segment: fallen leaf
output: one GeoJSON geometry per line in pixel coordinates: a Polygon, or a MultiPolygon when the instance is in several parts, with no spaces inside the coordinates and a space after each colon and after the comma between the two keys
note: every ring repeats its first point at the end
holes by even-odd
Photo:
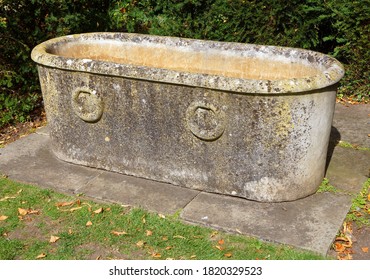
{"type": "Polygon", "coordinates": [[[172,249],[172,246],[168,246],[164,249],[168,250],[172,249]]]}
{"type": "Polygon", "coordinates": [[[27,215],[28,211],[28,210],[20,208],[18,208],[18,213],[22,216],[23,216],[27,215]]]}
{"type": "Polygon", "coordinates": [[[100,208],[94,211],[93,212],[93,213],[98,214],[103,212],[103,208],[100,208]]]}
{"type": "Polygon", "coordinates": [[[345,246],[342,246],[344,245],[338,242],[335,242],[334,245],[334,250],[337,252],[343,252],[345,250],[345,246]]]}
{"type": "Polygon", "coordinates": [[[337,236],[335,240],[338,241],[348,242],[350,240],[346,237],[340,236],[338,238],[337,236]]]}
{"type": "Polygon", "coordinates": [[[221,251],[223,250],[223,247],[222,247],[218,245],[217,245],[214,247],[221,251]]]}
{"type": "Polygon", "coordinates": [[[40,211],[38,210],[29,210],[28,209],[27,214],[36,214],[36,215],[40,214],[40,211]]]}
{"type": "Polygon", "coordinates": [[[222,239],[221,238],[218,242],[219,245],[223,245],[224,244],[224,240],[222,239]]]}
{"type": "Polygon", "coordinates": [[[348,254],[344,254],[346,255],[341,255],[337,257],[339,261],[340,260],[352,260],[353,259],[352,255],[348,254]]]}
{"type": "Polygon", "coordinates": [[[369,202],[370,200],[370,193],[369,193],[367,198],[368,200],[369,202]]]}
{"type": "Polygon", "coordinates": [[[127,235],[127,232],[123,231],[111,231],[111,233],[117,236],[123,235],[127,235]]]}
{"type": "Polygon", "coordinates": [[[1,217],[0,215],[0,221],[3,221],[7,219],[9,217],[7,216],[2,215],[1,217]]]}
{"type": "Polygon", "coordinates": [[[235,231],[240,234],[242,234],[242,232],[238,229],[236,227],[235,231]]]}
{"type": "Polygon", "coordinates": [[[110,208],[106,208],[105,211],[110,211],[112,209],[110,208]]]}
{"type": "Polygon", "coordinates": [[[145,224],[146,222],[145,213],[142,217],[142,223],[145,224]]]}
{"type": "Polygon", "coordinates": [[[191,259],[195,259],[196,257],[196,255],[191,255],[190,257],[191,259]]]}
{"type": "Polygon", "coordinates": [[[218,233],[218,231],[213,231],[215,232],[212,232],[210,237],[212,238],[216,236],[218,233]]]}
{"type": "Polygon", "coordinates": [[[73,234],[73,233],[72,229],[69,229],[68,232],[69,235],[73,234]]]}
{"type": "Polygon", "coordinates": [[[68,210],[65,211],[73,212],[82,208],[84,207],[81,206],[79,207],[75,207],[68,210]]]}
{"type": "Polygon", "coordinates": [[[168,241],[168,237],[167,236],[163,236],[162,239],[164,241],[168,241]]]}
{"type": "Polygon", "coordinates": [[[141,248],[142,247],[144,246],[146,242],[142,240],[141,240],[137,242],[136,245],[141,248]]]}
{"type": "Polygon", "coordinates": [[[152,236],[153,234],[153,232],[149,230],[146,230],[146,236],[152,236]]]}
{"type": "Polygon", "coordinates": [[[23,189],[21,189],[17,191],[17,195],[18,194],[22,193],[23,189]]]}
{"type": "Polygon", "coordinates": [[[152,253],[152,255],[151,256],[155,258],[161,258],[161,254],[159,253],[152,253]]]}
{"type": "Polygon", "coordinates": [[[179,235],[175,235],[174,237],[173,235],[173,238],[186,239],[185,237],[179,235]]]}
{"type": "Polygon", "coordinates": [[[368,253],[369,248],[367,247],[363,247],[361,248],[364,253],[368,253]]]}
{"type": "Polygon", "coordinates": [[[76,201],[72,201],[70,202],[59,202],[55,204],[57,207],[61,207],[70,206],[74,204],[75,202],[76,201]]]}
{"type": "Polygon", "coordinates": [[[61,237],[55,236],[52,235],[50,238],[49,242],[52,243],[53,243],[57,242],[60,238],[61,237]]]}
{"type": "Polygon", "coordinates": [[[230,253],[225,253],[224,255],[225,257],[229,258],[233,255],[230,253]]]}
{"type": "Polygon", "coordinates": [[[90,221],[89,220],[86,224],[87,227],[92,226],[92,222],[90,221]]]}
{"type": "Polygon", "coordinates": [[[5,196],[4,198],[0,199],[0,201],[5,201],[9,199],[14,199],[17,197],[15,196],[5,196]]]}
{"type": "Polygon", "coordinates": [[[46,257],[47,255],[44,253],[39,254],[36,258],[37,259],[41,259],[46,257]]]}
{"type": "Polygon", "coordinates": [[[205,238],[201,235],[196,235],[198,236],[194,236],[191,238],[197,239],[201,239],[205,238]]]}
{"type": "Polygon", "coordinates": [[[165,219],[165,215],[161,214],[158,214],[159,217],[163,219],[165,219]]]}

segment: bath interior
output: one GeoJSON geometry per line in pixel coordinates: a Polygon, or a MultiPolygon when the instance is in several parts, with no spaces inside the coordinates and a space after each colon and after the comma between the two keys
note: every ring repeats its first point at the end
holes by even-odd
{"type": "Polygon", "coordinates": [[[245,79],[268,80],[276,80],[312,77],[317,75],[321,72],[317,65],[307,64],[303,64],[301,59],[294,61],[291,57],[277,56],[262,57],[257,52],[252,56],[248,53],[232,50],[221,50],[217,49],[193,46],[169,46],[162,44],[148,42],[142,43],[124,42],[124,43],[113,40],[107,40],[103,41],[95,40],[96,41],[71,42],[61,45],[57,45],[47,51],[52,54],[69,58],[88,59],[155,68],[159,68],[184,72],[206,74],[245,79]]]}

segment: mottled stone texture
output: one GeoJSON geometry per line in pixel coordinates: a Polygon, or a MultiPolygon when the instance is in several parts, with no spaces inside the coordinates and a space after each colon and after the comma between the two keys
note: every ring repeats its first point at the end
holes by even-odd
{"type": "MultiPolygon", "coordinates": [[[[327,149],[335,102],[336,84],[343,74],[343,70],[338,62],[321,54],[295,49],[269,47],[270,55],[276,54],[269,63],[265,47],[260,46],[192,40],[132,34],[100,33],[55,39],[35,48],[31,57],[37,62],[54,152],[61,160],[169,183],[195,189],[241,197],[254,200],[271,202],[293,200],[307,196],[316,191],[324,175],[327,149]],[[262,79],[252,78],[227,70],[207,67],[206,50],[217,54],[210,58],[210,64],[219,67],[228,56],[240,54],[239,61],[261,59],[264,70],[253,70],[255,75],[260,75],[262,79]],[[200,55],[200,63],[187,72],[174,62],[166,61],[166,42],[169,46],[168,53],[179,44],[175,59],[190,57],[200,55]],[[125,62],[117,49],[108,47],[120,43],[123,51],[138,55],[135,47],[140,48],[143,66],[137,57],[125,62]],[[285,65],[294,64],[294,68],[283,74],[276,73],[280,62],[283,73],[285,65]],[[107,53],[103,58],[103,50],[95,50],[87,44],[105,49],[107,53]],[[269,66],[276,72],[271,73],[271,80],[267,79],[269,66]],[[311,68],[298,73],[300,59],[303,68],[311,68]],[[162,56],[154,57],[152,52],[161,52],[162,56]],[[212,61],[218,57],[222,57],[221,61],[212,61]],[[68,51],[63,52],[64,42],[68,51]],[[109,43],[103,43],[106,36],[109,43]],[[82,50],[77,52],[80,43],[82,50]]],[[[258,64],[245,62],[245,69],[254,69],[258,64]]]]}

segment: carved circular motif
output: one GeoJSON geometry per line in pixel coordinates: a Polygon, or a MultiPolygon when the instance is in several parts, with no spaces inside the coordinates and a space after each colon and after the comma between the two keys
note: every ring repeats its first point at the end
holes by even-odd
{"type": "Polygon", "coordinates": [[[223,133],[225,128],[225,114],[222,108],[202,99],[201,101],[195,101],[190,104],[186,112],[186,116],[187,124],[192,133],[197,137],[203,140],[207,140],[209,141],[218,139],[223,133]]]}
{"type": "Polygon", "coordinates": [[[72,98],[71,103],[72,103],[72,107],[74,111],[78,117],[87,122],[95,122],[99,121],[102,115],[104,108],[101,98],[97,95],[96,91],[86,87],[81,87],[74,90],[72,94],[72,98]]]}

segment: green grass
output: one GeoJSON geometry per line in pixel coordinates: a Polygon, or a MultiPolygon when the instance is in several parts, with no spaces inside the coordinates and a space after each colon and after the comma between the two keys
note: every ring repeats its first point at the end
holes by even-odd
{"type": "Polygon", "coordinates": [[[147,212],[139,208],[125,207],[115,204],[108,204],[92,202],[80,196],[66,196],[50,190],[41,189],[33,186],[18,183],[5,178],[0,178],[0,216],[7,217],[0,222],[0,259],[35,259],[41,255],[45,259],[123,259],[249,259],[320,259],[324,257],[305,251],[297,250],[287,246],[273,244],[240,235],[233,235],[198,226],[184,224],[179,218],[179,214],[167,216],[147,212]],[[61,238],[54,243],[49,242],[52,235],[61,238]],[[74,202],[70,205],[57,207],[57,203],[74,202]],[[29,212],[25,215],[20,215],[19,208],[29,212]],[[86,226],[90,220],[92,226],[86,226]]]}
{"type": "Polygon", "coordinates": [[[358,150],[366,151],[370,151],[370,148],[352,144],[348,142],[344,141],[342,141],[342,140],[338,142],[337,145],[344,148],[350,148],[358,150]]]}
{"type": "Polygon", "coordinates": [[[359,194],[353,198],[352,203],[351,209],[347,215],[346,220],[355,222],[358,226],[370,226],[370,205],[369,201],[370,187],[370,177],[363,185],[363,187],[359,194]]]}
{"type": "Polygon", "coordinates": [[[326,178],[324,178],[318,190],[317,189],[317,193],[328,192],[335,193],[339,192],[339,190],[330,184],[328,179],[326,178]]]}

